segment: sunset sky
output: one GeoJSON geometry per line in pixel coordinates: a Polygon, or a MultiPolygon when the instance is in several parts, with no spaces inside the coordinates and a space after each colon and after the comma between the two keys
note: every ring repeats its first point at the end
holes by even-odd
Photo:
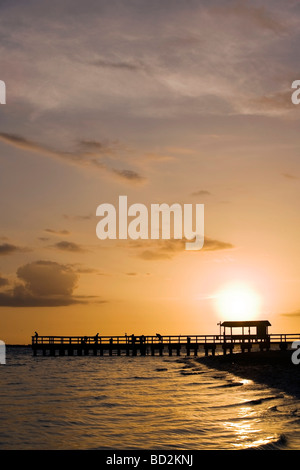
{"type": "Polygon", "coordinates": [[[259,299],[257,309],[243,319],[268,319],[272,325],[270,333],[300,333],[300,216],[300,107],[291,103],[292,81],[299,79],[300,1],[267,1],[177,0],[84,0],[2,0],[0,4],[0,79],[6,81],[7,103],[0,106],[0,177],[1,207],[0,252],[0,338],[7,343],[29,343],[35,330],[41,335],[148,334],[212,334],[218,331],[217,322],[230,319],[225,310],[220,311],[219,295],[239,281],[259,299]],[[186,251],[180,240],[99,240],[96,235],[96,207],[103,203],[117,204],[120,195],[127,195],[129,204],[175,203],[205,204],[205,244],[201,251],[186,251]]]}

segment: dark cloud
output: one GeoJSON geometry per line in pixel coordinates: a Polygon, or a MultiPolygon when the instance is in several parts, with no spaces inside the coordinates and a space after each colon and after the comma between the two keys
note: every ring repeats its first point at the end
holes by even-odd
{"type": "Polygon", "coordinates": [[[7,286],[9,283],[8,279],[4,278],[1,276],[0,277],[0,287],[7,286]]]}
{"type": "Polygon", "coordinates": [[[117,142],[108,142],[104,141],[90,140],[83,139],[78,142],[78,143],[80,147],[82,150],[83,154],[88,155],[114,155],[118,153],[118,151],[123,147],[117,142]]]}
{"type": "Polygon", "coordinates": [[[48,228],[43,231],[45,231],[52,234],[59,235],[68,235],[71,233],[67,230],[56,230],[48,228]]]}
{"type": "Polygon", "coordinates": [[[84,249],[79,245],[73,242],[65,241],[61,241],[53,245],[52,246],[52,247],[63,251],[73,252],[80,253],[87,251],[84,249]]]}
{"type": "Polygon", "coordinates": [[[45,261],[41,260],[18,267],[17,274],[18,281],[12,289],[0,293],[0,306],[13,307],[47,307],[66,306],[74,304],[81,304],[90,302],[95,297],[76,296],[72,294],[76,288],[79,277],[69,266],[50,261],[45,261]]]}
{"type": "Polygon", "coordinates": [[[105,59],[98,59],[94,61],[89,64],[98,67],[108,68],[115,69],[119,69],[131,71],[137,71],[146,70],[146,69],[145,65],[139,62],[137,63],[122,61],[113,61],[105,59]]]}
{"type": "Polygon", "coordinates": [[[193,196],[204,196],[211,195],[211,193],[209,191],[205,190],[198,190],[190,194],[193,196]]]}
{"type": "Polygon", "coordinates": [[[136,182],[140,183],[145,181],[145,178],[136,172],[132,170],[128,170],[122,169],[124,170],[119,170],[113,169],[113,172],[122,179],[129,181],[136,182]]]}
{"type": "Polygon", "coordinates": [[[17,252],[25,252],[29,251],[28,248],[20,247],[17,246],[9,243],[2,243],[4,244],[0,244],[0,256],[8,255],[13,254],[17,252]]]}
{"type": "Polygon", "coordinates": [[[26,290],[34,295],[41,296],[71,296],[76,285],[78,278],[76,274],[67,267],[58,263],[50,261],[37,261],[20,267],[17,271],[18,278],[24,281],[26,290]]]}
{"type": "Polygon", "coordinates": [[[292,317],[300,317],[300,310],[297,310],[293,312],[281,313],[281,316],[292,317]]]}
{"type": "MultiPolygon", "coordinates": [[[[87,168],[97,169],[113,177],[117,177],[127,182],[135,184],[145,181],[145,178],[132,170],[126,169],[116,169],[109,166],[98,158],[96,158],[100,151],[96,152],[96,157],[94,152],[65,152],[49,148],[46,146],[27,139],[19,135],[6,133],[0,133],[0,142],[13,146],[26,151],[30,151],[41,154],[51,158],[59,159],[76,166],[87,168]]],[[[98,143],[98,151],[102,144],[98,143]]],[[[93,142],[92,145],[95,146],[97,142],[93,142]]],[[[85,143],[90,141],[81,141],[85,143]]]]}

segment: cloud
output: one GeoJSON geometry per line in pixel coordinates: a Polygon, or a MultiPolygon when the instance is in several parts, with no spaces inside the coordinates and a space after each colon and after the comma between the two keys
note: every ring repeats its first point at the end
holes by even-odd
{"type": "MultiPolygon", "coordinates": [[[[46,146],[25,138],[16,134],[4,133],[0,133],[0,142],[10,145],[22,150],[43,154],[48,157],[58,159],[73,165],[86,168],[96,169],[113,177],[117,177],[122,180],[131,183],[139,183],[143,182],[147,179],[133,170],[129,169],[116,169],[109,166],[98,158],[98,155],[93,152],[66,152],[52,149],[46,146]]],[[[96,142],[89,142],[88,145],[96,147],[96,142]]],[[[87,141],[83,141],[87,146],[87,141]]],[[[98,147],[101,146],[98,142],[98,147]]]]}
{"type": "Polygon", "coordinates": [[[82,267],[78,266],[80,267],[74,267],[73,269],[76,273],[83,274],[99,274],[103,275],[105,274],[100,272],[96,269],[87,267],[82,267]]]}
{"type": "Polygon", "coordinates": [[[108,60],[104,58],[101,58],[89,63],[91,65],[105,68],[118,69],[132,71],[134,72],[139,71],[143,71],[147,69],[147,67],[143,64],[138,62],[134,63],[135,62],[118,61],[114,61],[108,60]]]}
{"type": "Polygon", "coordinates": [[[196,191],[190,194],[193,196],[204,196],[211,195],[211,193],[209,191],[205,190],[200,190],[196,191]]]}
{"type": "Polygon", "coordinates": [[[26,252],[30,250],[28,248],[20,247],[17,246],[9,243],[4,243],[0,245],[0,256],[3,256],[13,254],[17,252],[26,252]]]}
{"type": "Polygon", "coordinates": [[[68,235],[71,233],[67,230],[60,230],[48,229],[50,228],[43,230],[45,231],[52,234],[57,235],[68,235]]]}
{"type": "Polygon", "coordinates": [[[299,178],[296,176],[288,173],[284,173],[281,175],[288,179],[292,180],[296,180],[299,178]]]}
{"type": "Polygon", "coordinates": [[[71,296],[76,285],[77,281],[77,275],[65,266],[55,262],[49,261],[37,261],[20,267],[17,271],[17,276],[25,282],[25,288],[34,295],[41,296],[58,295],[71,296]]]}
{"type": "Polygon", "coordinates": [[[300,317],[300,310],[297,310],[293,312],[282,313],[280,314],[281,316],[292,317],[300,317]]]}
{"type": "Polygon", "coordinates": [[[80,221],[88,220],[92,219],[93,215],[92,214],[88,215],[71,215],[63,214],[63,217],[67,220],[82,220],[80,221]]]}
{"type": "Polygon", "coordinates": [[[77,285],[79,277],[69,266],[50,261],[39,260],[19,267],[17,271],[17,282],[13,288],[0,293],[0,306],[13,307],[49,307],[64,306],[81,303],[88,303],[94,297],[74,296],[73,293],[77,285]]]}
{"type": "Polygon", "coordinates": [[[217,240],[206,237],[204,241],[204,245],[202,250],[207,251],[215,251],[222,250],[233,249],[234,247],[235,246],[230,243],[217,240]]]}
{"type": "MultiPolygon", "coordinates": [[[[171,239],[169,240],[156,240],[144,241],[146,240],[134,241],[132,242],[131,247],[139,251],[137,255],[140,258],[144,260],[168,260],[173,258],[177,254],[186,251],[185,247],[186,239],[180,240],[171,239]]],[[[203,248],[199,252],[224,250],[233,249],[234,247],[231,243],[225,242],[218,240],[205,237],[204,244],[203,248]]]]}
{"type": "Polygon", "coordinates": [[[64,251],[80,253],[87,251],[84,249],[79,245],[73,242],[65,241],[61,241],[55,244],[51,247],[64,251]]]}
{"type": "Polygon", "coordinates": [[[113,169],[112,171],[118,176],[122,179],[124,179],[128,181],[131,181],[140,183],[145,181],[146,179],[142,176],[136,172],[132,170],[119,170],[113,169]]]}
{"type": "Polygon", "coordinates": [[[2,287],[8,285],[9,283],[8,279],[4,278],[1,276],[0,277],[0,287],[2,287]]]}

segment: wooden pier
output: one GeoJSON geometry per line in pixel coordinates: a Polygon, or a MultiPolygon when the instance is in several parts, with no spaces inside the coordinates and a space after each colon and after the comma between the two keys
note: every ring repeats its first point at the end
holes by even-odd
{"type": "Polygon", "coordinates": [[[168,354],[168,356],[185,354],[186,356],[202,354],[209,355],[215,355],[217,350],[225,354],[232,354],[235,349],[244,352],[249,352],[255,347],[261,350],[277,349],[286,350],[293,341],[300,341],[300,334],[267,334],[267,322],[262,322],[258,325],[253,322],[225,322],[219,325],[224,327],[224,331],[218,335],[170,335],[134,336],[101,336],[97,335],[93,336],[42,336],[36,335],[32,336],[32,349],[34,355],[53,356],[81,356],[85,355],[104,356],[122,355],[133,356],[151,356],[168,354]],[[242,328],[242,334],[232,334],[232,327],[242,328]],[[231,330],[231,334],[225,334],[228,326],[231,330]],[[250,331],[252,327],[257,327],[253,335],[250,331]],[[243,330],[248,326],[248,334],[243,330]]]}

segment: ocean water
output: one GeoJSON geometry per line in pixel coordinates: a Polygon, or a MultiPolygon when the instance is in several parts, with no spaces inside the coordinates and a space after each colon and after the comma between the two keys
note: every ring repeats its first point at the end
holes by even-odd
{"type": "Polygon", "coordinates": [[[285,392],[235,376],[225,371],[218,371],[199,363],[196,358],[176,357],[93,357],[33,357],[30,348],[19,348],[7,347],[6,365],[0,365],[1,386],[0,391],[1,418],[0,423],[0,450],[7,450],[70,450],[75,449],[150,450],[209,450],[270,449],[295,450],[300,448],[300,409],[299,400],[285,392]]]}

